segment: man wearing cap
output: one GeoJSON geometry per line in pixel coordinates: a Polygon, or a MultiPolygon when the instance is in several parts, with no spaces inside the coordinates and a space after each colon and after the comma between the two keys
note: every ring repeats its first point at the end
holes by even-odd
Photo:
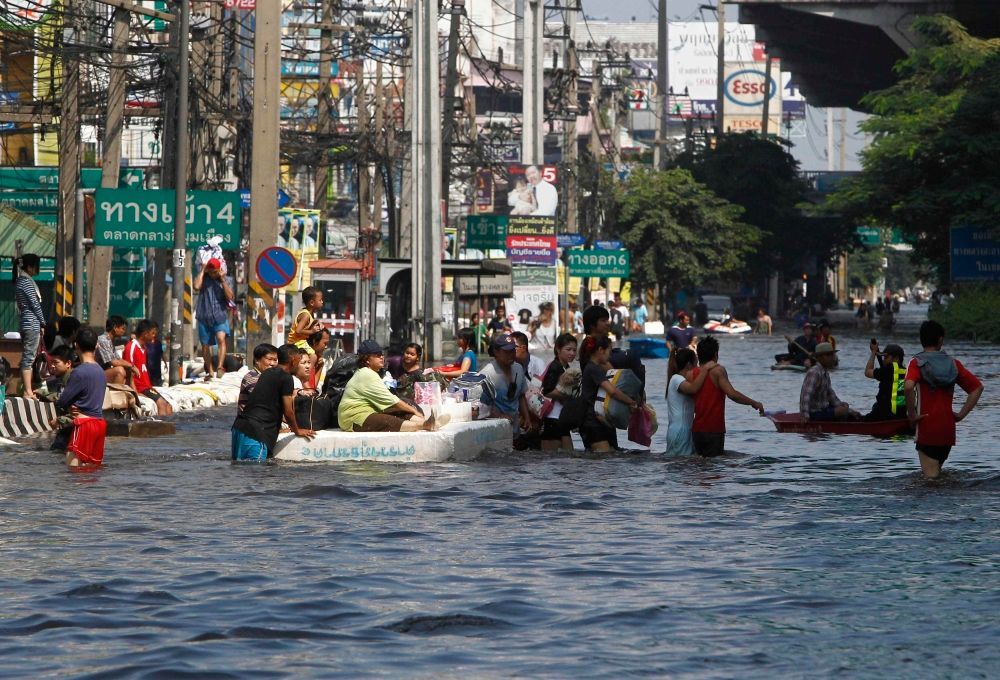
{"type": "Polygon", "coordinates": [[[860,419],[860,414],[850,408],[848,404],[839,399],[833,389],[828,369],[835,364],[837,352],[829,342],[816,345],[814,352],[816,363],[806,373],[800,394],[800,421],[804,423],[811,421],[828,421],[844,419],[860,419]]]}
{"type": "Polygon", "coordinates": [[[193,281],[193,288],[199,293],[196,305],[198,335],[204,360],[205,379],[207,380],[217,375],[221,377],[227,349],[227,336],[231,333],[228,318],[229,302],[234,299],[234,294],[223,274],[221,260],[212,257],[206,262],[193,281]],[[212,345],[218,345],[218,366],[213,369],[212,352],[212,345]]]}
{"type": "Polygon", "coordinates": [[[884,354],[879,353],[878,341],[873,339],[870,345],[870,356],[864,372],[865,377],[879,381],[879,386],[875,403],[871,411],[863,418],[867,421],[879,421],[906,418],[905,388],[905,379],[904,352],[902,347],[897,344],[890,344],[886,346],[884,354]],[[874,367],[877,359],[879,366],[874,367]]]}
{"type": "Polygon", "coordinates": [[[511,333],[505,332],[495,335],[490,345],[489,354],[495,358],[478,373],[486,377],[492,388],[492,393],[484,389],[481,401],[486,408],[482,409],[481,416],[502,417],[511,421],[515,437],[520,433],[519,424],[521,420],[529,422],[530,416],[524,396],[528,386],[524,367],[515,361],[517,345],[511,333]]]}

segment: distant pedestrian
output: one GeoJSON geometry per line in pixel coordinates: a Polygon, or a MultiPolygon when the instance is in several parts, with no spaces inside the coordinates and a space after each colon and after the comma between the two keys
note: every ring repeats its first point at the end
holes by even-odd
{"type": "Polygon", "coordinates": [[[945,331],[942,325],[935,321],[924,321],[920,328],[919,335],[923,351],[911,359],[906,372],[904,385],[908,419],[917,426],[916,445],[923,474],[932,479],[939,476],[943,465],[956,441],[956,423],[961,422],[976,406],[984,390],[983,383],[957,360],[952,359],[943,350],[945,331]],[[957,413],[953,412],[954,389],[957,384],[968,395],[962,407],[957,413]]]}
{"type": "Polygon", "coordinates": [[[195,277],[192,287],[199,293],[196,305],[197,326],[204,362],[204,370],[206,380],[216,376],[221,377],[224,372],[224,364],[227,348],[227,338],[231,333],[229,322],[229,304],[234,298],[233,292],[223,273],[221,260],[212,257],[204,265],[195,277]],[[213,365],[212,352],[212,345],[218,346],[218,365],[213,365]]]}
{"type": "Polygon", "coordinates": [[[34,254],[25,254],[16,260],[14,267],[15,303],[19,317],[19,328],[22,350],[20,365],[21,380],[23,388],[23,396],[28,399],[36,399],[33,389],[33,364],[41,343],[41,331],[46,322],[41,305],[41,294],[38,286],[33,277],[38,276],[40,269],[40,257],[34,254]]]}

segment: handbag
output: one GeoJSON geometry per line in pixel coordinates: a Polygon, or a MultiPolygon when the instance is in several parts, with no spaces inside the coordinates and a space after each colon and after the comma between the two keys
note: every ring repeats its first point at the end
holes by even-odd
{"type": "Polygon", "coordinates": [[[631,414],[628,427],[628,440],[646,447],[650,446],[652,434],[656,431],[657,425],[655,417],[655,413],[647,404],[638,409],[631,414]]]}
{"type": "Polygon", "coordinates": [[[329,429],[338,425],[337,414],[331,399],[324,397],[312,395],[300,395],[295,396],[294,403],[294,409],[297,423],[300,428],[315,430],[329,429]]]}

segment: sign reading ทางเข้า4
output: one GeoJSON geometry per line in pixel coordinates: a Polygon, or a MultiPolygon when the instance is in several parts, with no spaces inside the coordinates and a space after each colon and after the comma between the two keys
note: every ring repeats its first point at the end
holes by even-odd
{"type": "MultiPolygon", "coordinates": [[[[146,190],[116,189],[97,189],[95,193],[95,245],[165,248],[173,247],[175,211],[174,201],[175,193],[170,189],[146,190]]],[[[240,192],[202,191],[187,191],[186,238],[187,246],[196,246],[215,236],[222,236],[221,248],[230,250],[238,248],[241,222],[240,192]]]]}

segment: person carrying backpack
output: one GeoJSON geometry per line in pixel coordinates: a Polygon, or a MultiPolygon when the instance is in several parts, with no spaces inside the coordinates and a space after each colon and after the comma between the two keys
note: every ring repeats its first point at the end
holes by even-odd
{"type": "Polygon", "coordinates": [[[961,364],[942,351],[945,331],[942,325],[935,321],[924,321],[919,332],[923,351],[911,359],[906,372],[904,386],[908,420],[917,427],[916,447],[924,476],[931,479],[937,478],[956,441],[956,423],[961,422],[976,406],[984,389],[981,381],[961,364]],[[955,384],[968,394],[962,407],[957,413],[953,412],[953,401],[955,384]]]}

